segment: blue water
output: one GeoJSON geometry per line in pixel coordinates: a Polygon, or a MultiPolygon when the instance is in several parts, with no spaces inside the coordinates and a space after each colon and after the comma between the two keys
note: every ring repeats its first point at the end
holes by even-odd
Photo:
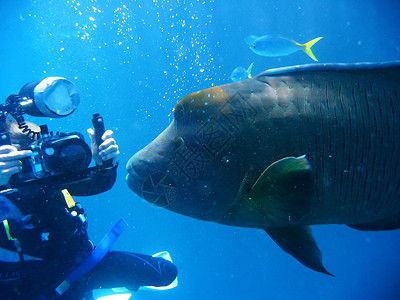
{"type": "Polygon", "coordinates": [[[125,182],[125,164],[131,156],[158,135],[171,122],[171,110],[181,97],[191,92],[230,81],[229,76],[233,69],[240,65],[246,67],[254,61],[253,74],[275,67],[314,63],[305,53],[299,52],[289,56],[272,58],[258,56],[251,52],[242,39],[249,35],[279,34],[302,44],[319,36],[325,37],[312,48],[320,62],[376,62],[400,60],[400,28],[398,21],[400,6],[395,0],[319,1],[211,0],[189,1],[80,0],[4,1],[0,5],[1,38],[0,55],[0,98],[5,99],[10,93],[16,93],[24,83],[50,76],[63,76],[73,81],[80,89],[81,101],[79,110],[63,120],[29,119],[40,124],[47,123],[52,130],[77,131],[85,132],[90,125],[91,113],[98,112],[104,116],[107,127],[113,130],[121,150],[121,161],[117,183],[112,190],[102,195],[80,199],[88,214],[90,235],[96,243],[120,216],[131,225],[113,248],[150,254],[168,249],[179,270],[179,286],[175,289],[161,292],[139,291],[133,299],[343,299],[400,299],[400,260],[398,255],[400,247],[400,231],[386,232],[359,232],[342,225],[313,226],[315,237],[323,253],[325,267],[337,277],[326,276],[309,270],[285,253],[261,230],[230,227],[191,219],[148,204],[130,191],[125,182]]]}

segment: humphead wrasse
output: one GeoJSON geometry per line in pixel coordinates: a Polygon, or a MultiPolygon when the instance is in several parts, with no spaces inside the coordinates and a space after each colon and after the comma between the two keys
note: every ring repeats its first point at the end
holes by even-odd
{"type": "Polygon", "coordinates": [[[322,224],[345,224],[359,230],[391,230],[400,228],[400,97],[400,62],[379,64],[330,64],[308,65],[268,70],[250,79],[205,89],[186,96],[175,105],[173,122],[155,140],[134,155],[127,164],[129,187],[142,198],[157,205],[193,218],[234,226],[261,228],[285,251],[313,270],[329,274],[323,265],[320,251],[308,226],[322,224]]]}

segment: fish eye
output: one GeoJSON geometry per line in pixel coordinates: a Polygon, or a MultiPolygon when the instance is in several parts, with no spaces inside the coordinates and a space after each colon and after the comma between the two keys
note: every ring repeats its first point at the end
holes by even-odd
{"type": "Polygon", "coordinates": [[[173,141],[176,151],[182,150],[184,148],[185,144],[184,139],[181,137],[179,136],[173,141]]]}

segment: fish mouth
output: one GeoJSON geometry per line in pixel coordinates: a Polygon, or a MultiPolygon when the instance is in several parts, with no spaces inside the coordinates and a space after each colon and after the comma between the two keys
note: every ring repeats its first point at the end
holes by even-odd
{"type": "Polygon", "coordinates": [[[126,179],[130,188],[136,192],[136,187],[142,182],[144,177],[145,177],[145,172],[142,172],[145,170],[138,170],[137,163],[138,159],[134,156],[128,161],[126,165],[126,169],[128,172],[126,179]]]}
{"type": "Polygon", "coordinates": [[[167,208],[171,205],[177,200],[178,192],[178,187],[169,172],[165,170],[158,170],[143,176],[136,170],[134,168],[130,168],[128,174],[126,178],[129,188],[133,191],[140,197],[149,202],[161,207],[167,208]]]}
{"type": "Polygon", "coordinates": [[[126,178],[129,188],[140,197],[147,201],[162,207],[168,207],[177,200],[178,190],[178,179],[173,178],[177,175],[174,170],[171,170],[171,157],[180,149],[184,148],[184,141],[182,137],[178,137],[171,143],[166,144],[164,138],[158,138],[146,147],[136,153],[128,162],[126,166],[128,173],[126,178]]]}

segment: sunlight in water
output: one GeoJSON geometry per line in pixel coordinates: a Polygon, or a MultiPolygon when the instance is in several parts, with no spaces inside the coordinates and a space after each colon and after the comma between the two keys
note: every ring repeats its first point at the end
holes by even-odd
{"type": "Polygon", "coordinates": [[[49,57],[48,68],[44,73],[48,73],[55,69],[59,64],[69,61],[65,68],[82,68],[82,64],[75,63],[75,57],[84,58],[84,67],[88,70],[99,69],[103,71],[110,69],[108,62],[109,58],[104,54],[108,51],[116,51],[120,61],[121,68],[128,71],[138,84],[158,94],[157,99],[157,105],[164,108],[171,106],[170,98],[173,103],[188,91],[188,85],[207,82],[207,85],[214,85],[221,66],[217,66],[211,50],[219,47],[219,43],[213,41],[212,18],[214,7],[214,0],[202,1],[195,1],[188,3],[177,0],[161,1],[108,1],[92,0],[57,2],[53,0],[49,5],[36,0],[30,17],[35,22],[34,30],[40,37],[37,47],[43,49],[44,44],[50,53],[49,57]],[[153,64],[159,74],[157,84],[153,84],[144,67],[143,61],[147,65],[153,64]],[[77,47],[85,49],[85,51],[76,52],[77,47]],[[164,83],[164,87],[159,89],[160,82],[164,83]]]}

